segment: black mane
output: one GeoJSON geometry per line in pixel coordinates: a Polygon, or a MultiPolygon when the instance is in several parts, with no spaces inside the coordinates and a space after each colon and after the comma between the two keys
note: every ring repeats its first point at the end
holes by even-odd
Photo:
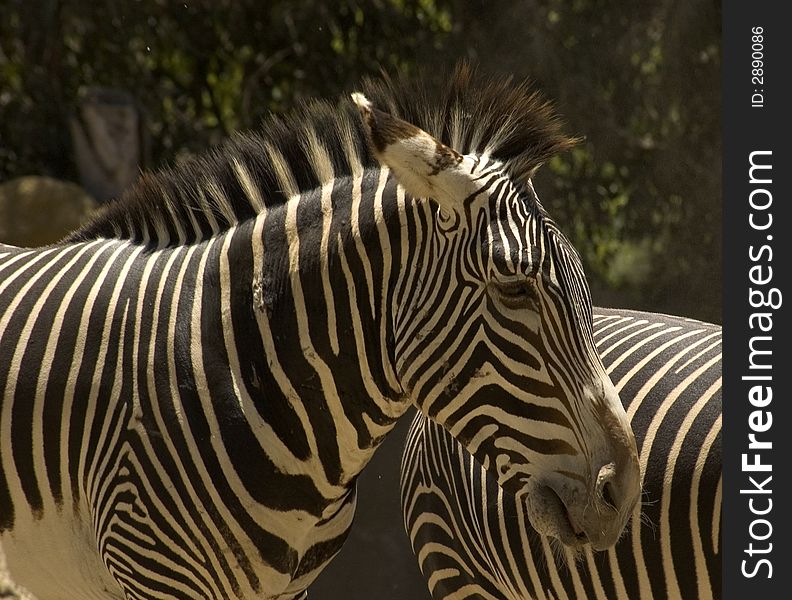
{"type": "MultiPolygon", "coordinates": [[[[69,236],[67,242],[114,237],[161,246],[189,243],[209,237],[255,215],[265,209],[282,204],[291,196],[317,187],[335,177],[351,175],[376,163],[368,147],[361,119],[348,94],[334,104],[318,100],[303,105],[288,116],[270,116],[258,132],[239,134],[206,154],[152,174],[143,174],[137,183],[87,224],[69,236]]],[[[442,88],[427,84],[428,78],[385,77],[364,80],[360,89],[378,107],[423,129],[460,152],[487,154],[501,160],[514,179],[528,179],[537,167],[553,155],[577,142],[562,134],[559,120],[545,100],[527,82],[515,83],[509,78],[484,78],[462,63],[442,88]]]]}

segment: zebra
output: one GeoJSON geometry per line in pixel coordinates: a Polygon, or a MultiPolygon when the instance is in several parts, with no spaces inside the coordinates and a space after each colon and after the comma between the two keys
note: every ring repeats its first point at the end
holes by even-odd
{"type": "Polygon", "coordinates": [[[308,102],[289,116],[271,117],[257,133],[236,135],[217,150],[140,179],[130,191],[61,243],[38,249],[3,247],[0,257],[0,536],[12,577],[43,600],[62,598],[305,598],[310,583],[339,550],[353,521],[356,478],[400,416],[412,405],[448,428],[499,482],[524,500],[533,525],[575,547],[588,542],[601,549],[615,543],[640,495],[637,449],[626,415],[593,345],[589,291],[578,255],[538,202],[530,176],[543,161],[573,144],[550,107],[524,83],[482,78],[463,65],[431,103],[420,80],[387,77],[365,81],[351,100],[308,102]]]}
{"type": "Polygon", "coordinates": [[[721,458],[721,326],[678,317],[635,311],[594,308],[594,334],[600,354],[624,402],[639,445],[645,501],[636,507],[630,529],[613,548],[602,554],[558,547],[554,540],[539,535],[528,526],[521,505],[443,429],[418,413],[411,425],[402,458],[401,491],[404,520],[420,568],[434,599],[561,600],[710,600],[721,596],[720,526],[722,491],[721,458]]]}

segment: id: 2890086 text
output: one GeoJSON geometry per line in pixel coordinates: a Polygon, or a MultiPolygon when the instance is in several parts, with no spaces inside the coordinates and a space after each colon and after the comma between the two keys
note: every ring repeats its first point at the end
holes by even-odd
{"type": "Polygon", "coordinates": [[[751,60],[751,80],[753,91],[751,98],[751,106],[755,108],[762,108],[764,105],[764,28],[761,26],[755,26],[751,28],[751,60]]]}

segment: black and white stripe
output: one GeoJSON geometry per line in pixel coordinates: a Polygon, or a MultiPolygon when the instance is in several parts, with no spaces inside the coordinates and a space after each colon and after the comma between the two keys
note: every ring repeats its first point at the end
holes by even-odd
{"type": "Polygon", "coordinates": [[[412,403],[454,432],[492,471],[497,480],[524,496],[536,523],[570,543],[612,544],[638,495],[637,459],[626,419],[592,344],[589,296],[579,259],[538,203],[529,176],[542,160],[570,144],[545,104],[525,86],[499,82],[482,85],[461,68],[434,109],[407,85],[391,81],[365,84],[373,103],[360,94],[336,107],[316,102],[288,118],[271,120],[260,134],[239,136],[210,155],[143,179],[132,191],[62,243],[43,249],[3,248],[0,265],[0,536],[13,577],[42,598],[298,598],[344,542],[354,514],[356,478],[394,423],[412,403]],[[603,472],[613,493],[603,505],[603,472]],[[388,106],[412,124],[376,110],[388,106]],[[438,133],[435,139],[411,123],[438,133]]]}
{"type": "Polygon", "coordinates": [[[643,502],[634,512],[631,527],[615,547],[604,553],[564,549],[534,531],[513,496],[502,489],[445,430],[418,414],[411,428],[402,463],[402,503],[407,530],[433,599],[460,600],[466,598],[508,600],[548,599],[603,600],[710,600],[721,596],[720,528],[722,484],[721,477],[721,327],[700,322],[650,313],[594,309],[594,335],[604,363],[622,398],[638,442],[643,480],[643,502]]]}

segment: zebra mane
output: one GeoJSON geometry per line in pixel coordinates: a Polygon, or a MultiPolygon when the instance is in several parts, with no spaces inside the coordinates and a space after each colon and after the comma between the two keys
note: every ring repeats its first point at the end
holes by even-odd
{"type": "MultiPolygon", "coordinates": [[[[377,162],[369,148],[359,114],[347,94],[335,104],[320,100],[303,104],[290,115],[268,117],[259,131],[233,135],[228,141],[202,155],[153,173],[144,173],[136,184],[63,241],[72,242],[106,237],[131,240],[160,247],[201,241],[286,201],[293,196],[318,187],[338,177],[356,175],[377,162]]],[[[514,83],[511,78],[483,78],[463,62],[439,90],[428,76],[409,79],[403,76],[365,79],[360,87],[374,105],[419,127],[459,152],[485,154],[500,160],[513,178],[526,181],[545,160],[579,141],[561,133],[561,123],[551,107],[527,81],[514,83]]]]}

